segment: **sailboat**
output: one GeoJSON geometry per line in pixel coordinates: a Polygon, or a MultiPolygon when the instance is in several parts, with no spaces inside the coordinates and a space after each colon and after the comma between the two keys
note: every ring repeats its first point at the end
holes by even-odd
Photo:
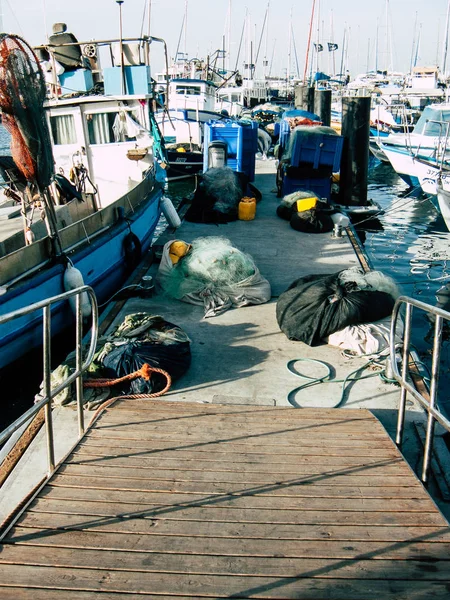
{"type": "MultiPolygon", "coordinates": [[[[0,314],[6,314],[85,283],[93,287],[99,303],[104,303],[119,289],[139,260],[148,250],[161,213],[161,200],[166,182],[163,147],[152,109],[154,99],[149,62],[149,44],[161,40],[148,37],[78,42],[63,24],[56,24],[47,44],[33,50],[21,37],[1,34],[0,50],[3,60],[0,65],[0,101],[4,124],[12,134],[12,160],[2,168],[12,202],[20,204],[22,216],[13,220],[13,232],[2,240],[0,260],[0,314]],[[102,68],[101,61],[105,55],[113,57],[111,66],[102,68]]],[[[0,325],[0,369],[42,343],[39,314],[33,313],[0,325]]],[[[56,333],[68,326],[72,319],[70,308],[60,303],[52,313],[52,331],[56,333]]],[[[83,308],[84,314],[89,314],[89,306],[83,308]]]]}

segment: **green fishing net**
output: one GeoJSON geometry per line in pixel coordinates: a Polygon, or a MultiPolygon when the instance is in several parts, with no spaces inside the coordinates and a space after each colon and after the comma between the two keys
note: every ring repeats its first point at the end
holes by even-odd
{"type": "Polygon", "coordinates": [[[235,248],[228,239],[220,237],[207,237],[194,240],[191,249],[187,255],[177,263],[164,279],[164,288],[166,293],[173,298],[180,299],[186,295],[200,292],[205,289],[216,290],[241,282],[256,273],[255,264],[251,256],[235,248]]]}

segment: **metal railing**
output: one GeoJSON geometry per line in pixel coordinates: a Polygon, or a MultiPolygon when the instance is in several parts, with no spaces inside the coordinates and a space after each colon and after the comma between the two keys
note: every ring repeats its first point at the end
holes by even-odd
{"type": "Polygon", "coordinates": [[[98,311],[96,297],[92,288],[88,286],[83,286],[9,313],[0,317],[0,325],[39,310],[43,310],[43,389],[44,397],[31,408],[0,433],[0,444],[6,441],[18,430],[44,408],[47,439],[47,444],[49,476],[54,472],[55,465],[54,439],[51,406],[53,398],[75,381],[78,416],[78,428],[80,437],[84,434],[83,389],[82,374],[87,370],[94,356],[98,335],[98,311]],[[75,371],[54,389],[51,388],[51,305],[65,301],[75,296],[76,358],[76,364],[75,371]],[[82,362],[83,315],[81,302],[83,294],[87,294],[90,300],[92,312],[91,338],[86,360],[82,362]]]}
{"type": "Polygon", "coordinates": [[[401,448],[404,429],[406,404],[406,398],[408,393],[423,407],[428,414],[421,481],[427,484],[431,461],[436,421],[450,433],[450,422],[439,410],[437,401],[443,326],[444,319],[450,321],[450,313],[439,308],[405,296],[401,296],[397,300],[394,307],[391,321],[390,344],[390,360],[394,377],[401,387],[401,393],[398,414],[396,441],[397,446],[401,448]],[[435,317],[430,385],[429,392],[429,399],[425,398],[414,386],[409,376],[409,362],[411,339],[411,330],[413,306],[435,317]],[[395,336],[400,310],[404,304],[406,308],[404,322],[404,337],[401,370],[400,374],[397,362],[395,336]]]}

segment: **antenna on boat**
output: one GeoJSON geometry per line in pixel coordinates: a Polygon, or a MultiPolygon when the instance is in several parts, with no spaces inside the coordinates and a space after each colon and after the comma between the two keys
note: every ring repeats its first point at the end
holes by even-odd
{"type": "Polygon", "coordinates": [[[126,92],[126,85],[124,64],[123,45],[122,21],[122,5],[125,0],[115,0],[119,7],[119,45],[121,68],[121,92],[124,96],[126,92]]]}

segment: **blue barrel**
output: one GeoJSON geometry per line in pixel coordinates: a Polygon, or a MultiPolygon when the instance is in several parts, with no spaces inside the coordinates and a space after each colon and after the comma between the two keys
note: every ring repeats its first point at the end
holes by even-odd
{"type": "Polygon", "coordinates": [[[209,168],[208,146],[213,142],[223,142],[227,144],[227,166],[236,171],[245,173],[250,181],[254,181],[255,173],[255,155],[257,151],[257,134],[258,124],[254,122],[247,122],[227,120],[223,121],[216,121],[212,120],[205,124],[204,131],[204,171],[209,168]]]}

